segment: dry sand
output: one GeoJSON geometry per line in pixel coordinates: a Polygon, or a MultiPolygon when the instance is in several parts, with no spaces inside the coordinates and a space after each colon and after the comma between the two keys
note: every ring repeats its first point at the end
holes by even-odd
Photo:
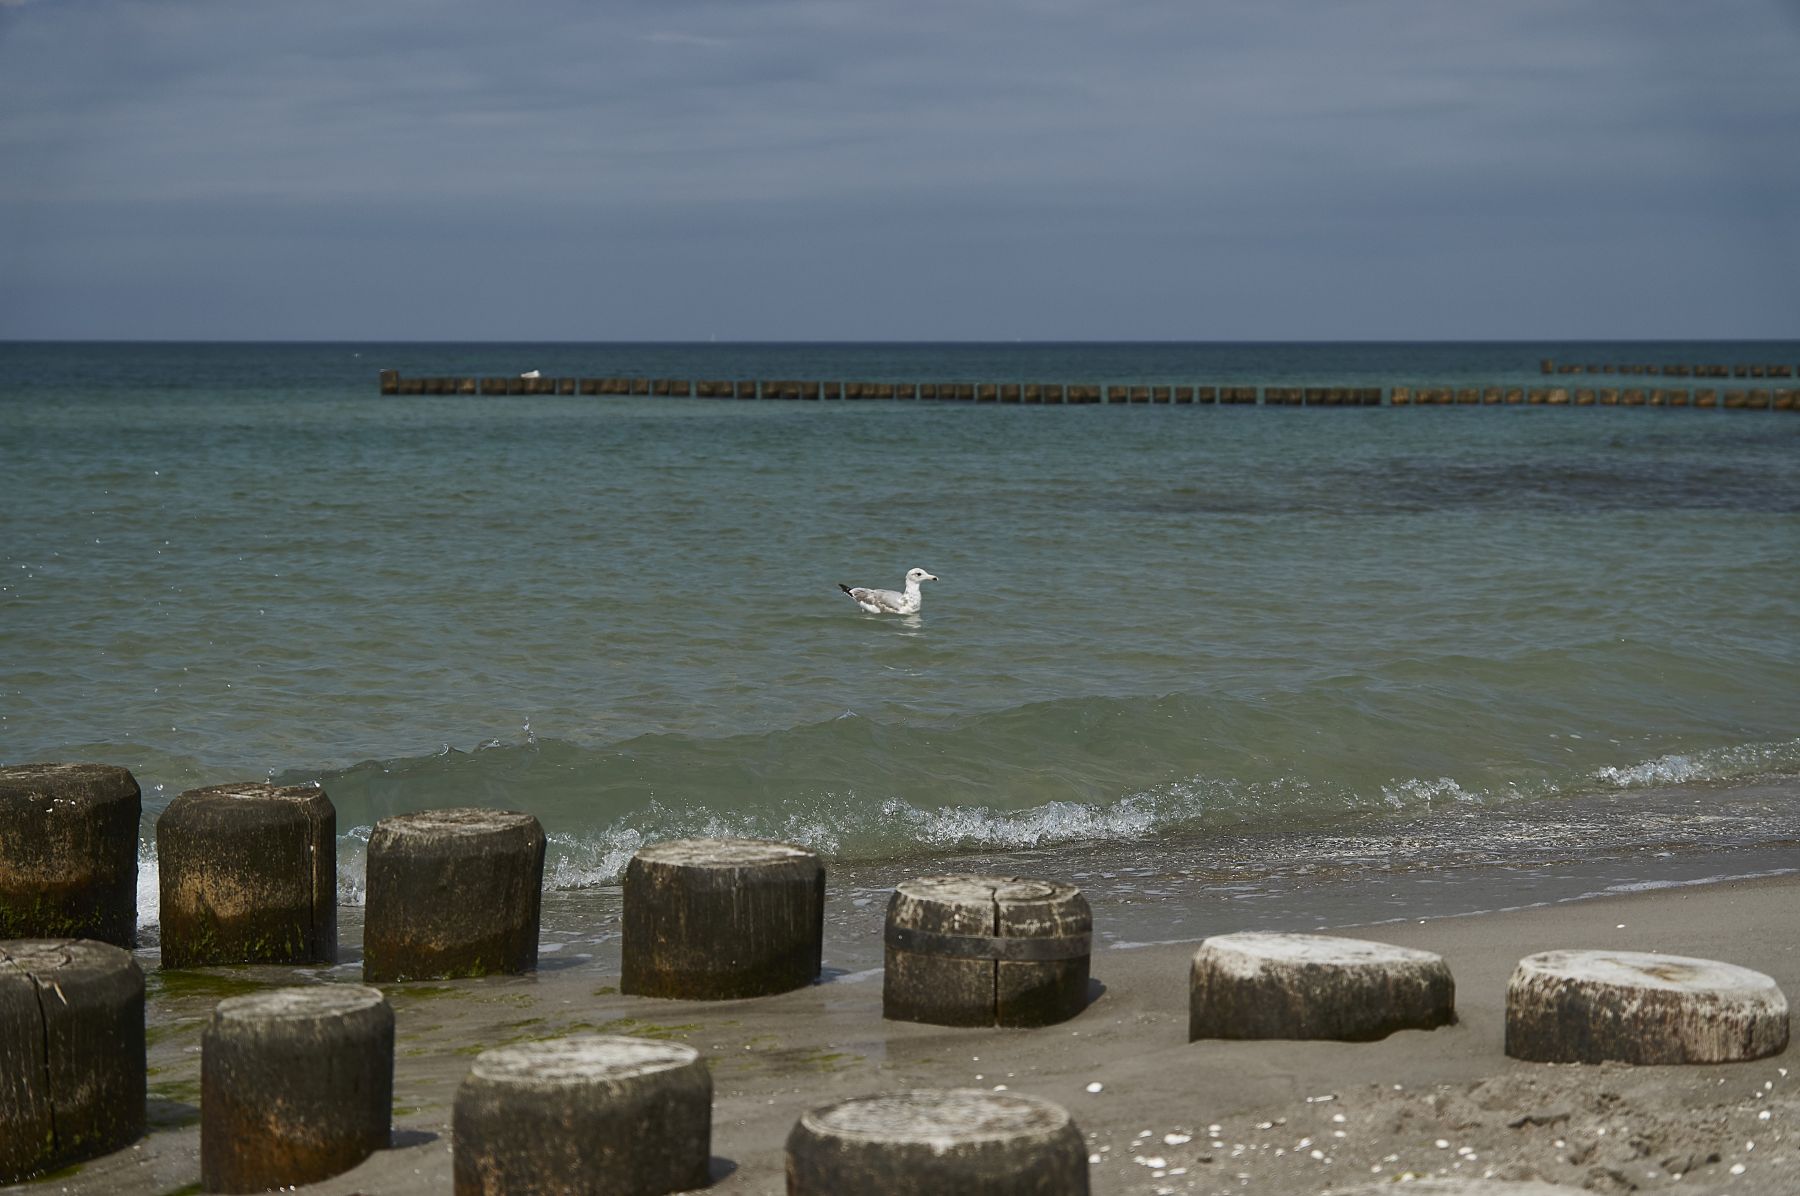
{"type": "MultiPolygon", "coordinates": [[[[303,1190],[331,1194],[445,1193],[451,1186],[450,1115],[455,1088],[476,1052],[493,1045],[592,1030],[645,1034],[688,1042],[710,1058],[715,1079],[714,1188],[717,1193],[780,1193],[785,1135],[806,1108],[853,1095],[916,1086],[1002,1086],[1066,1105],[1089,1140],[1095,1193],[1322,1193],[1404,1176],[1450,1175],[1549,1180],[1598,1191],[1800,1194],[1800,1084],[1792,1051],[1758,1063],[1693,1067],[1555,1066],[1512,1062],[1502,1052],[1505,982],[1519,957],[1552,947],[1602,947],[1693,955],[1735,962],[1773,975],[1791,997],[1800,996],[1800,878],[1792,877],[1674,889],[1499,913],[1334,930],[1442,953],[1458,983],[1458,1025],[1369,1043],[1186,1042],[1188,943],[1096,950],[1092,971],[1103,992],[1074,1022],[1042,1030],[955,1030],[882,1021],[879,973],[852,974],[778,998],[712,1004],[620,997],[614,958],[561,965],[552,954],[536,977],[388,986],[398,1019],[395,1145],[344,1176],[303,1190]]],[[[152,1133],[138,1146],[25,1187],[33,1193],[164,1193],[193,1190],[198,1177],[198,1036],[208,1010],[250,978],[291,982],[292,973],[259,969],[152,978],[152,1133]]]]}

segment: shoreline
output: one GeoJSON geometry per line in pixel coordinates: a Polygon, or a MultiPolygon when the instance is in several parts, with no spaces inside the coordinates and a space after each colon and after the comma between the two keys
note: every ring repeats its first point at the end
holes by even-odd
{"type": "MultiPolygon", "coordinates": [[[[302,1190],[326,1194],[440,1192],[450,1187],[450,1103],[476,1052],[499,1044],[585,1032],[633,1033],[688,1042],[710,1059],[715,1079],[714,1187],[721,1194],[780,1191],[785,1135],[805,1109],[859,1094],[907,1087],[1004,1086],[1067,1106],[1089,1142],[1095,1193],[1266,1192],[1304,1196],[1411,1172],[1537,1177],[1604,1190],[1787,1192],[1800,1157],[1792,1132],[1800,1116],[1800,1080],[1787,1053],[1754,1063],[1697,1067],[1553,1066],[1515,1062],[1501,1052],[1505,981],[1520,956],[1555,947],[1606,947],[1718,958],[1770,974],[1790,994],[1800,993],[1800,874],[1667,887],[1500,912],[1441,914],[1358,927],[1335,925],[1332,932],[1439,952],[1457,977],[1458,1024],[1365,1044],[1275,1041],[1186,1043],[1188,942],[1096,942],[1094,1001],[1077,1019],[1040,1030],[958,1030],[882,1020],[878,933],[871,968],[860,968],[864,921],[832,916],[865,892],[835,883],[823,983],[763,1000],[704,1003],[619,996],[616,954],[546,948],[535,976],[388,985],[397,1020],[394,1145],[346,1174],[302,1190]]],[[[27,1192],[178,1192],[198,1178],[198,1039],[215,1001],[261,985],[359,978],[353,948],[336,969],[242,968],[161,974],[143,950],[149,984],[152,1133],[134,1147],[18,1188],[27,1192]]],[[[1124,906],[1105,896],[1095,904],[1098,931],[1124,906]]],[[[885,900],[853,908],[879,928],[885,900]]],[[[1299,918],[1285,929],[1315,929],[1299,918]]]]}

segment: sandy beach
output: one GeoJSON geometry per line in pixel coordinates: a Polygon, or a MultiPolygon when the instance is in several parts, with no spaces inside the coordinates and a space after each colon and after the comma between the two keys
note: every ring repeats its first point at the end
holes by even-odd
{"type": "MultiPolygon", "coordinates": [[[[827,982],[774,998],[713,1004],[620,997],[615,953],[563,960],[551,951],[536,976],[389,986],[398,1024],[393,1145],[348,1174],[304,1190],[323,1194],[444,1192],[451,1186],[450,1118],[455,1089],[477,1051],[503,1043],[595,1031],[668,1037],[700,1048],[715,1074],[714,1187],[720,1194],[781,1191],[784,1139],[805,1109],[858,1094],[913,1087],[1001,1087],[1063,1103],[1090,1142],[1096,1193],[1261,1192],[1310,1196],[1372,1182],[1440,1174],[1546,1179],[1599,1191],[1793,1193],[1800,1164],[1793,1131],[1800,1105],[1791,1052],[1750,1064],[1693,1067],[1559,1066],[1513,1062],[1502,1053],[1505,981],[1520,956],[1555,947],[1602,947],[1712,957],[1770,973],[1790,995],[1800,991],[1800,878],[1789,876],[1674,888],[1504,912],[1332,929],[1443,954],[1456,975],[1459,1024],[1432,1032],[1405,1031],[1378,1043],[1186,1042],[1188,942],[1095,949],[1095,1000],[1071,1023],[1040,1030],[954,1030],[882,1020],[880,972],[828,969],[827,982]]],[[[150,975],[152,1131],[138,1146],[22,1188],[34,1192],[167,1193],[198,1190],[198,1036],[213,1002],[249,987],[296,980],[287,969],[226,969],[150,975]]],[[[343,963],[331,978],[354,980],[354,966],[343,963]]]]}

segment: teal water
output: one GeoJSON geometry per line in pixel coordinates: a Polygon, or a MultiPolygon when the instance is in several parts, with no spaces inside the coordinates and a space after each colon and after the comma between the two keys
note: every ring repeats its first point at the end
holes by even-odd
{"type": "Polygon", "coordinates": [[[733,831],[801,839],[849,862],[1051,845],[1156,843],[1163,835],[1313,828],[1705,785],[1800,775],[1800,416],[1795,413],[1522,408],[1378,409],[1037,408],[593,398],[376,397],[374,371],[885,378],[1351,385],[1532,381],[1543,355],[1571,361],[1800,361],[1800,345],[739,346],[0,345],[0,760],[95,758],[129,765],[145,786],[148,821],[183,788],[253,777],[324,784],[338,808],[351,890],[369,824],[404,809],[481,803],[532,810],[551,832],[553,884],[606,884],[644,838],[733,831]],[[836,583],[894,586],[913,564],[938,575],[917,618],[863,616],[836,583]]]}

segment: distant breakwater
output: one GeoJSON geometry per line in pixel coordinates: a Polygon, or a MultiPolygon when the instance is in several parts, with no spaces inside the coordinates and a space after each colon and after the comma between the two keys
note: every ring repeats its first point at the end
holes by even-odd
{"type": "MultiPolygon", "coordinates": [[[[743,400],[828,401],[902,401],[1022,404],[1211,405],[1349,407],[1478,405],[1609,406],[1791,411],[1800,406],[1800,388],[1539,387],[1497,386],[1290,387],[963,382],[863,382],[751,379],[701,380],[638,377],[448,376],[405,377],[395,370],[383,370],[378,377],[381,395],[548,395],[635,396],[743,400]]],[[[1792,366],[1737,366],[1736,371],[1756,370],[1759,378],[1793,376],[1792,366]]],[[[1606,367],[1603,372],[1675,371],[1729,367],[1606,367]]],[[[1545,372],[1570,372],[1545,360],[1545,372]]]]}

